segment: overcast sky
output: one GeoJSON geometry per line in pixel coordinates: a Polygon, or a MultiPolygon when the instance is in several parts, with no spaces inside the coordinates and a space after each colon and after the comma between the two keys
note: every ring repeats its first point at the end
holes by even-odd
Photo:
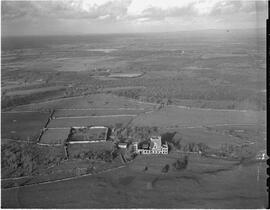
{"type": "Polygon", "coordinates": [[[265,20],[267,17],[267,0],[261,0],[251,1],[243,0],[239,1],[233,0],[55,0],[51,1],[2,1],[1,6],[2,35],[12,35],[77,34],[100,33],[160,32],[165,32],[189,30],[215,29],[254,28],[258,28],[265,27],[265,20]]]}

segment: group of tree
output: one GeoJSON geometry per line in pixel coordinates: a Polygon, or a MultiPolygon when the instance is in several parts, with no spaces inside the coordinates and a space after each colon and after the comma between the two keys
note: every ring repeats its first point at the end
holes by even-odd
{"type": "Polygon", "coordinates": [[[186,168],[188,164],[188,158],[189,157],[185,156],[181,159],[177,159],[177,161],[172,164],[173,168],[177,170],[181,170],[186,169],[186,168]]]}
{"type": "Polygon", "coordinates": [[[158,128],[156,127],[145,126],[143,127],[134,126],[132,127],[119,127],[115,129],[114,134],[115,138],[119,140],[121,143],[121,141],[125,141],[128,139],[132,139],[140,141],[146,140],[150,138],[150,136],[159,134],[158,133],[158,128]]]}
{"type": "Polygon", "coordinates": [[[70,158],[79,159],[84,159],[99,160],[107,162],[112,162],[112,161],[118,154],[113,151],[108,150],[102,151],[94,151],[88,150],[90,151],[80,151],[76,153],[70,153],[70,158]]]}
{"type": "Polygon", "coordinates": [[[57,90],[59,91],[51,90],[49,91],[47,91],[35,93],[24,95],[15,95],[9,96],[7,95],[2,98],[2,102],[1,105],[2,109],[10,107],[12,107],[20,105],[28,104],[34,101],[37,101],[55,97],[64,91],[62,90],[57,90]]]}
{"type": "MultiPolygon", "coordinates": [[[[177,170],[177,171],[186,169],[188,164],[188,155],[187,157],[186,155],[178,159],[174,162],[171,164],[172,168],[173,169],[177,170]]],[[[169,163],[168,165],[167,163],[161,170],[162,173],[167,173],[169,171],[170,167],[169,163]]]]}
{"type": "Polygon", "coordinates": [[[45,167],[45,168],[51,164],[59,164],[64,158],[62,149],[58,148],[50,148],[46,147],[41,148],[40,146],[34,144],[28,143],[16,143],[12,142],[12,144],[3,144],[1,147],[1,166],[2,170],[7,171],[12,171],[12,176],[20,176],[31,175],[38,172],[39,168],[45,167]]]}

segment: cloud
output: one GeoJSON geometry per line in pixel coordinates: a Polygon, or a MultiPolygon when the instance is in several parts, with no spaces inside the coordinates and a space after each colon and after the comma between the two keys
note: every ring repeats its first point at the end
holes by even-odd
{"type": "Polygon", "coordinates": [[[73,1],[68,0],[66,1],[57,1],[2,1],[2,17],[4,20],[8,19],[12,19],[28,17],[41,18],[71,19],[103,19],[102,17],[108,16],[116,19],[117,17],[125,15],[127,10],[127,6],[130,1],[124,0],[117,0],[113,1],[107,0],[103,0],[93,1],[95,0],[85,1],[81,0],[73,1]]]}
{"type": "Polygon", "coordinates": [[[174,29],[186,27],[191,23],[195,23],[194,28],[205,27],[208,25],[212,27],[219,27],[223,24],[224,26],[237,27],[242,24],[244,26],[258,24],[267,14],[267,0],[243,0],[239,1],[235,0],[48,0],[46,1],[2,1],[2,20],[7,30],[13,25],[16,26],[20,24],[28,24],[31,30],[30,24],[41,24],[49,28],[46,24],[60,24],[71,27],[71,25],[83,29],[86,27],[95,26],[99,23],[101,27],[117,28],[120,30],[122,25],[123,30],[135,30],[133,26],[139,23],[143,26],[148,27],[154,24],[156,29],[160,23],[160,30],[165,30],[166,26],[171,27],[174,29]]]}
{"type": "Polygon", "coordinates": [[[38,18],[40,17],[55,18],[78,19],[82,18],[91,19],[107,19],[103,17],[109,17],[115,19],[115,20],[141,18],[146,18],[150,20],[163,19],[167,17],[197,16],[210,15],[216,16],[230,14],[237,12],[244,12],[248,13],[250,12],[266,10],[267,6],[265,1],[239,1],[231,0],[229,1],[209,0],[135,0],[61,0],[57,1],[2,1],[2,17],[4,20],[9,19],[13,19],[27,17],[34,17],[38,18]]]}

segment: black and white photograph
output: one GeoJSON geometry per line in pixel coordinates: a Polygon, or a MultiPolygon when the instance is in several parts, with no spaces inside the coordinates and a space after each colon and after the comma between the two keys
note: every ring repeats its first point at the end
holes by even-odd
{"type": "Polygon", "coordinates": [[[8,209],[216,209],[268,209],[267,164],[267,63],[268,55],[267,38],[268,0],[16,0],[1,0],[1,7],[1,208],[8,209]]]}

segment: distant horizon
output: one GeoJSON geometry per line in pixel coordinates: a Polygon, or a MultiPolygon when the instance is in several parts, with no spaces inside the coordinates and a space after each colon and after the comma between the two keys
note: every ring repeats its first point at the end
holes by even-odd
{"type": "Polygon", "coordinates": [[[9,1],[5,0],[1,2],[1,36],[8,36],[73,35],[104,34],[126,34],[167,33],[185,31],[212,30],[218,30],[253,29],[265,27],[265,21],[267,17],[267,0],[241,0],[237,1],[233,0],[132,0],[76,0],[64,1],[60,0],[30,1],[9,1]]]}
{"type": "Polygon", "coordinates": [[[142,34],[172,34],[177,33],[192,32],[196,32],[201,31],[201,32],[220,31],[230,31],[228,32],[237,31],[265,31],[266,29],[266,27],[262,27],[258,28],[241,28],[221,29],[216,29],[212,28],[204,29],[184,30],[172,31],[150,32],[121,32],[101,33],[92,33],[78,34],[80,33],[74,34],[38,34],[14,35],[1,35],[2,38],[9,38],[15,37],[13,38],[26,37],[43,37],[66,36],[78,36],[105,35],[126,35],[133,34],[131,35],[142,34]]]}

